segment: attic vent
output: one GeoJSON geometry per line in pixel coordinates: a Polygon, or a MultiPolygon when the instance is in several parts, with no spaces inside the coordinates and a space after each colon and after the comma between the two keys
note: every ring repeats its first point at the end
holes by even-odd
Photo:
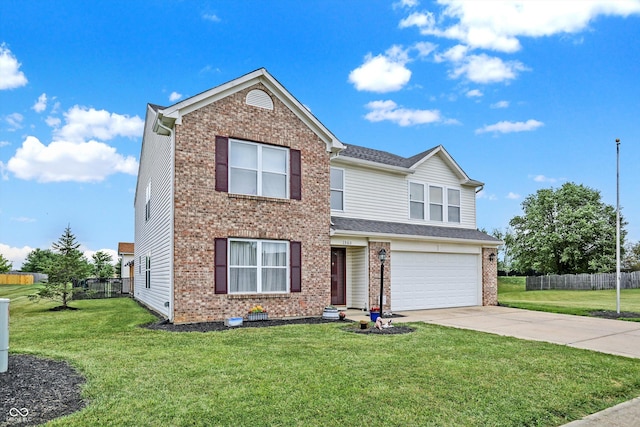
{"type": "Polygon", "coordinates": [[[261,90],[255,89],[249,92],[246,97],[246,104],[254,106],[271,110],[274,108],[272,99],[267,93],[261,90]]]}

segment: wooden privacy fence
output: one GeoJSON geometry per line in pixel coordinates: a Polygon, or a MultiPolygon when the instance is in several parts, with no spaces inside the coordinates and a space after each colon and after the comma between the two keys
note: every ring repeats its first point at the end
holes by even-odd
{"type": "MultiPolygon", "coordinates": [[[[551,289],[560,290],[603,290],[616,289],[616,273],[599,273],[595,274],[556,275],[536,276],[526,276],[526,290],[547,290],[551,289]]],[[[629,273],[621,273],[620,284],[620,289],[636,289],[640,288],[640,271],[636,271],[629,273]]]]}
{"type": "Polygon", "coordinates": [[[0,285],[30,285],[34,283],[42,281],[46,281],[48,275],[40,273],[36,273],[22,272],[13,271],[5,274],[0,274],[0,285]]]}

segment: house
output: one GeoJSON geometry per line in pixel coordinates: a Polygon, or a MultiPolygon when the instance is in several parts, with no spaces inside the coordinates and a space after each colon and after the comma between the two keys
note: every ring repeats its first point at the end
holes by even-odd
{"type": "Polygon", "coordinates": [[[344,144],[263,68],[168,107],[148,104],[135,199],[135,298],[174,323],[213,321],[246,314],[254,305],[263,305],[272,317],[318,316],[327,304],[363,308],[377,304],[381,267],[378,257],[379,249],[386,249],[385,309],[399,310],[497,303],[496,264],[493,258],[500,241],[476,230],[475,193],[483,184],[468,177],[441,145],[408,159],[385,152],[344,144]]]}
{"type": "Polygon", "coordinates": [[[123,280],[122,293],[134,293],[133,283],[134,271],[134,243],[126,242],[118,242],[118,255],[120,258],[120,276],[123,280]]]}

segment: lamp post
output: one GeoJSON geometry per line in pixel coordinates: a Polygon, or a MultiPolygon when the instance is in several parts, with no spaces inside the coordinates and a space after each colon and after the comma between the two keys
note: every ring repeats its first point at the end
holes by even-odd
{"type": "Polygon", "coordinates": [[[380,318],[382,318],[383,310],[383,300],[384,278],[384,263],[386,259],[386,250],[383,248],[379,250],[378,256],[381,263],[380,288],[380,297],[379,304],[380,314],[380,318]]]}
{"type": "Polygon", "coordinates": [[[617,202],[616,213],[616,308],[618,315],[620,312],[620,211],[619,174],[619,159],[620,143],[620,139],[616,139],[616,152],[617,162],[616,185],[617,202]]]}

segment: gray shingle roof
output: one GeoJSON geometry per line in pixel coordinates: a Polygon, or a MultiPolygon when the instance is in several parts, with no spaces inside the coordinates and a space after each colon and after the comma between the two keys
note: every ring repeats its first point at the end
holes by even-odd
{"type": "Polygon", "coordinates": [[[347,148],[340,153],[340,155],[357,159],[394,166],[409,168],[438,147],[435,147],[413,156],[409,158],[407,158],[384,151],[369,148],[355,145],[347,145],[347,148]]]}
{"type": "Polygon", "coordinates": [[[352,231],[370,233],[415,236],[482,241],[489,243],[499,244],[502,241],[479,230],[450,227],[399,223],[360,219],[339,217],[331,217],[332,225],[332,229],[343,231],[352,231]]]}

